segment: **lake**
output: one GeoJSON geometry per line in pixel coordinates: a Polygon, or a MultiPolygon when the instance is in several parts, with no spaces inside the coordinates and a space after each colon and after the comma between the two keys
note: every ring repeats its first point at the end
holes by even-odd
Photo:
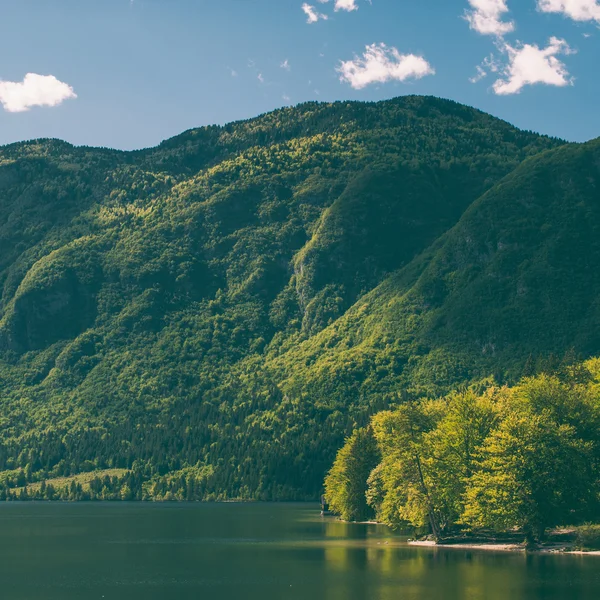
{"type": "Polygon", "coordinates": [[[600,557],[532,555],[409,547],[382,525],[345,524],[319,516],[317,505],[277,504],[95,504],[3,503],[0,507],[0,598],[8,600],[142,600],[199,599],[222,600],[322,600],[597,600],[600,596],[600,557]]]}

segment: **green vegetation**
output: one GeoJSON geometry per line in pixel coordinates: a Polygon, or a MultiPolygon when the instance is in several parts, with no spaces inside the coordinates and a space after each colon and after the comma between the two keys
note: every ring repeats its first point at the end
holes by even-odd
{"type": "MultiPolygon", "coordinates": [[[[315,499],[320,494],[323,478],[344,438],[368,423],[373,414],[405,401],[443,396],[460,385],[492,374],[500,384],[545,371],[559,362],[598,354],[600,207],[597,202],[600,142],[576,146],[520,130],[476,110],[436,98],[406,97],[380,103],[305,104],[225,126],[192,130],[149,150],[128,153],[72,146],[53,140],[39,140],[0,148],[0,452],[0,488],[3,494],[44,481],[112,469],[127,470],[127,480],[107,486],[115,496],[151,499],[315,499]]],[[[430,494],[415,480],[410,494],[430,494]]],[[[448,499],[448,519],[459,509],[448,499]]],[[[414,475],[414,460],[404,467],[414,475]]]]}
{"type": "MultiPolygon", "coordinates": [[[[66,501],[89,500],[104,500],[125,499],[128,493],[121,493],[121,488],[124,488],[130,478],[130,471],[123,469],[108,469],[106,470],[83,473],[69,477],[63,477],[46,480],[21,487],[6,486],[0,499],[35,500],[62,500],[66,501]]],[[[16,479],[8,483],[22,482],[21,474],[16,472],[16,479]]]]}
{"type": "Polygon", "coordinates": [[[370,428],[362,428],[354,431],[343,447],[338,453],[335,464],[325,481],[325,494],[328,500],[330,510],[340,515],[344,520],[353,521],[365,521],[375,515],[367,502],[367,479],[372,471],[377,465],[381,458],[376,441],[370,428]]]}
{"type": "Polygon", "coordinates": [[[587,524],[581,526],[576,529],[576,547],[582,551],[600,551],[600,525],[595,525],[587,524]]]}
{"type": "Polygon", "coordinates": [[[131,472],[124,469],[108,469],[108,470],[85,473],[68,477],[64,477],[47,480],[21,487],[14,487],[15,483],[26,483],[19,472],[13,474],[14,480],[7,474],[4,489],[0,490],[0,500],[60,500],[67,501],[90,500],[113,500],[132,499],[127,483],[131,478],[131,472]]]}
{"type": "Polygon", "coordinates": [[[0,500],[61,500],[65,501],[116,500],[194,501],[203,496],[203,484],[212,473],[212,468],[187,468],[171,472],[163,476],[150,474],[147,469],[142,469],[138,463],[134,463],[134,469],[111,469],[82,473],[68,477],[62,477],[45,480],[30,484],[22,471],[5,472],[0,490],[0,500]]]}
{"type": "MultiPolygon", "coordinates": [[[[401,405],[397,409],[372,416],[371,426],[383,459],[361,483],[367,485],[366,498],[380,520],[394,526],[408,524],[417,527],[427,526],[436,540],[464,529],[490,529],[501,532],[519,529],[529,542],[543,541],[548,528],[579,524],[600,519],[600,360],[596,359],[569,369],[557,376],[545,375],[524,379],[512,387],[483,386],[483,391],[473,387],[438,400],[422,400],[401,405]]],[[[328,499],[341,515],[351,514],[361,504],[356,497],[340,494],[341,486],[326,485],[328,499]]],[[[354,442],[353,435],[340,452],[326,481],[332,483],[354,442]]],[[[579,529],[579,545],[588,547],[594,542],[595,527],[579,529]]]]}

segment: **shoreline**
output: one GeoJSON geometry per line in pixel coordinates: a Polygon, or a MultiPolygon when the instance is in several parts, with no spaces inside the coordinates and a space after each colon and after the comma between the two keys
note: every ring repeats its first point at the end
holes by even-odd
{"type": "MultiPolygon", "coordinates": [[[[559,536],[572,533],[571,528],[553,531],[554,540],[549,540],[544,544],[537,547],[527,548],[522,543],[489,541],[446,543],[440,543],[430,540],[418,540],[410,539],[404,540],[403,544],[414,547],[485,551],[485,552],[522,553],[576,555],[600,556],[600,550],[581,550],[574,548],[574,539],[555,539],[559,536]]],[[[390,528],[386,524],[376,521],[339,521],[365,525],[375,525],[390,528]]]]}
{"type": "Polygon", "coordinates": [[[587,551],[570,549],[564,546],[549,545],[545,547],[541,546],[533,549],[527,549],[523,545],[513,544],[483,543],[473,543],[441,544],[431,541],[421,541],[407,540],[408,546],[464,550],[478,550],[496,552],[528,553],[545,554],[585,555],[596,556],[600,556],[600,551],[596,550],[587,551]]]}

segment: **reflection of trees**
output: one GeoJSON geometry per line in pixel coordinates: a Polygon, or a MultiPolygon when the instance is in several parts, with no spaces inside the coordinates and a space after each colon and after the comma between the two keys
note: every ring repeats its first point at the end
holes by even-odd
{"type": "MultiPolygon", "coordinates": [[[[381,527],[330,520],[323,522],[324,539],[322,549],[324,599],[329,600],[504,600],[527,600],[544,597],[540,595],[552,581],[565,583],[561,576],[561,562],[555,557],[526,557],[519,554],[436,548],[422,548],[400,544],[402,537],[393,535],[381,527]]],[[[568,596],[576,600],[593,598],[584,594],[568,596]]],[[[556,600],[564,598],[559,591],[547,597],[556,600]]]]}
{"type": "Polygon", "coordinates": [[[357,547],[356,542],[340,540],[339,545],[325,545],[324,552],[326,577],[325,584],[325,600],[507,600],[529,600],[534,592],[531,587],[532,582],[526,574],[532,569],[537,570],[540,564],[527,565],[523,556],[491,553],[487,554],[468,551],[389,546],[384,541],[372,541],[363,547],[357,547]]]}
{"type": "Polygon", "coordinates": [[[361,529],[360,526],[342,521],[336,520],[329,520],[325,522],[325,534],[326,538],[341,538],[345,540],[350,540],[361,536],[357,536],[357,532],[361,529]]]}
{"type": "Polygon", "coordinates": [[[348,600],[359,599],[370,600],[371,589],[369,573],[370,569],[366,549],[343,545],[326,547],[325,556],[327,575],[334,575],[333,579],[327,581],[326,600],[348,600]]]}

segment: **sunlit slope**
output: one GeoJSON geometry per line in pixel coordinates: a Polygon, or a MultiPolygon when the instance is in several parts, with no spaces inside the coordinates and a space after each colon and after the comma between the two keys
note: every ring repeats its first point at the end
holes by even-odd
{"type": "Polygon", "coordinates": [[[452,384],[476,376],[495,374],[501,378],[520,375],[528,360],[554,355],[561,359],[568,351],[586,357],[600,352],[600,139],[586,144],[566,146],[529,159],[470,206],[458,223],[419,257],[360,299],[346,315],[319,335],[273,361],[289,375],[288,385],[323,391],[322,397],[341,405],[345,398],[394,391],[399,385],[418,393],[439,393],[452,384]],[[335,394],[326,394],[334,378],[339,383],[335,394]]]}

